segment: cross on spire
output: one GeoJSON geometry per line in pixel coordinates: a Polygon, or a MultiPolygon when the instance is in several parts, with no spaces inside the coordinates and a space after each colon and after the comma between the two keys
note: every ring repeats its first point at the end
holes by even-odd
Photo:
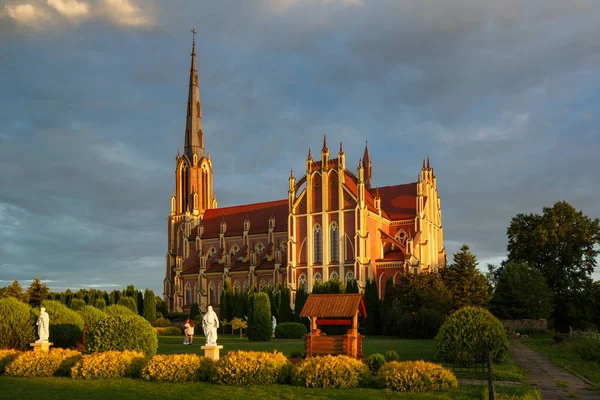
{"type": "Polygon", "coordinates": [[[193,44],[195,44],[195,38],[197,33],[194,27],[191,31],[193,35],[193,44]]]}

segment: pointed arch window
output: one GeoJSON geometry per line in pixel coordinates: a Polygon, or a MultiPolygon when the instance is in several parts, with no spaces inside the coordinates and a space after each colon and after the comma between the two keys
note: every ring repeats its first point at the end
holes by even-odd
{"type": "Polygon", "coordinates": [[[190,285],[188,282],[185,286],[185,304],[186,306],[190,306],[192,302],[191,289],[190,285]]]}
{"type": "Polygon", "coordinates": [[[264,278],[260,282],[259,286],[259,290],[260,292],[264,292],[267,288],[267,284],[264,278]]]}
{"type": "Polygon", "coordinates": [[[199,118],[200,114],[200,102],[197,102],[196,107],[197,105],[197,115],[199,118]]]}
{"type": "Polygon", "coordinates": [[[339,232],[337,223],[335,221],[331,223],[330,228],[330,262],[339,262],[339,232]]]}
{"type": "Polygon", "coordinates": [[[315,224],[313,231],[314,244],[313,245],[313,261],[316,265],[322,263],[322,236],[321,227],[319,224],[315,224]]]}
{"type": "Polygon", "coordinates": [[[354,275],[353,271],[348,271],[346,275],[346,281],[350,281],[354,280],[354,275]]]}
{"type": "Polygon", "coordinates": [[[200,285],[196,284],[194,286],[194,303],[200,304],[199,297],[199,286],[200,285]]]}
{"type": "Polygon", "coordinates": [[[301,285],[303,289],[306,293],[308,290],[307,283],[307,279],[305,274],[303,273],[299,275],[298,280],[298,287],[299,289],[301,285]]]}
{"type": "Polygon", "coordinates": [[[315,283],[322,283],[322,277],[321,273],[317,272],[316,274],[315,272],[314,279],[315,283]]]}
{"type": "Polygon", "coordinates": [[[244,293],[248,293],[249,289],[249,280],[247,279],[244,281],[243,288],[244,293]]]}
{"type": "Polygon", "coordinates": [[[217,303],[216,292],[214,282],[211,282],[209,288],[209,301],[210,301],[209,305],[216,305],[217,303]]]}
{"type": "Polygon", "coordinates": [[[237,279],[234,283],[234,292],[240,292],[241,290],[241,286],[239,281],[237,279]]]}
{"type": "Polygon", "coordinates": [[[330,279],[338,279],[339,277],[338,273],[334,271],[334,272],[331,273],[330,279]]]}
{"type": "Polygon", "coordinates": [[[223,281],[221,281],[220,283],[219,281],[218,292],[219,297],[218,299],[220,305],[220,301],[223,291],[223,281]]]}

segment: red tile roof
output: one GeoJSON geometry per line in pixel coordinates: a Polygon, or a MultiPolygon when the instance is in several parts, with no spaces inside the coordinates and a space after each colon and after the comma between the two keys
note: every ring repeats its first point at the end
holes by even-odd
{"type": "Polygon", "coordinates": [[[366,310],[363,298],[361,294],[310,294],[300,314],[301,317],[334,318],[342,318],[353,317],[358,310],[360,317],[367,317],[366,310]]]}
{"type": "Polygon", "coordinates": [[[384,254],[384,257],[381,259],[377,259],[376,262],[399,261],[404,261],[405,259],[405,255],[403,251],[399,249],[395,249],[384,254]]]}
{"type": "Polygon", "coordinates": [[[197,274],[199,271],[200,266],[199,259],[199,251],[196,251],[196,252],[186,259],[183,263],[182,270],[182,274],[197,274]]]}
{"type": "Polygon", "coordinates": [[[235,236],[243,235],[243,225],[247,216],[250,220],[250,234],[263,233],[268,233],[269,216],[273,215],[275,219],[275,225],[274,232],[287,232],[288,214],[288,199],[227,207],[206,210],[202,220],[204,231],[203,238],[219,237],[221,221],[224,219],[227,225],[226,237],[235,236]]]}
{"type": "Polygon", "coordinates": [[[371,189],[371,193],[374,195],[377,189],[381,198],[381,206],[387,213],[392,220],[397,220],[414,218],[416,215],[417,182],[413,183],[392,186],[380,187],[376,189],[371,189]]]}

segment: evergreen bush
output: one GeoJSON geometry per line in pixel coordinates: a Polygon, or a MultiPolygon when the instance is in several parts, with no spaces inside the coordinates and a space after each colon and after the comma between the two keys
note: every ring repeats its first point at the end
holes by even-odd
{"type": "Polygon", "coordinates": [[[89,333],[94,326],[104,318],[108,317],[108,314],[94,307],[90,306],[84,306],[82,309],[78,310],[79,315],[83,318],[84,325],[81,342],[84,350],[87,345],[87,342],[89,333]]]}
{"type": "Polygon", "coordinates": [[[140,374],[144,380],[159,381],[178,382],[193,381],[208,381],[214,367],[214,362],[210,359],[206,357],[201,357],[195,354],[172,354],[170,355],[155,355],[146,365],[140,374]]]}
{"type": "Polygon", "coordinates": [[[385,364],[386,360],[383,354],[378,353],[374,353],[366,357],[365,362],[369,368],[373,373],[375,373],[385,364]]]}
{"type": "Polygon", "coordinates": [[[94,307],[98,308],[96,309],[104,310],[106,307],[106,303],[105,299],[101,298],[99,299],[97,299],[94,303],[94,307]]]}
{"type": "Polygon", "coordinates": [[[22,350],[26,350],[31,342],[36,340],[33,317],[29,305],[20,301],[13,297],[0,299],[0,331],[0,348],[5,348],[22,350]]]}
{"type": "Polygon", "coordinates": [[[109,315],[137,315],[137,313],[133,311],[132,310],[132,309],[122,305],[113,304],[105,308],[103,311],[109,315]]]}
{"type": "Polygon", "coordinates": [[[73,365],[83,357],[80,352],[73,350],[67,350],[58,348],[54,348],[47,352],[37,352],[31,351],[23,352],[6,367],[6,375],[21,377],[39,377],[62,376],[68,376],[73,365]]]}
{"type": "Polygon", "coordinates": [[[129,377],[138,377],[145,365],[146,359],[143,354],[137,351],[107,351],[105,352],[95,353],[84,355],[82,359],[71,368],[71,377],[78,379],[107,379],[129,377]]]}
{"type": "Polygon", "coordinates": [[[189,317],[191,320],[195,320],[197,318],[201,315],[198,303],[192,303],[191,307],[190,308],[190,312],[189,317]]]}
{"type": "Polygon", "coordinates": [[[454,374],[440,365],[428,362],[420,361],[411,361],[397,362],[393,361],[384,364],[377,375],[377,382],[380,387],[393,390],[407,392],[425,392],[447,390],[458,387],[458,383],[454,374]]]}
{"type": "Polygon", "coordinates": [[[152,326],[157,327],[170,327],[171,325],[171,321],[168,319],[161,317],[159,317],[151,323],[152,326]]]}
{"type": "Polygon", "coordinates": [[[84,327],[84,320],[78,313],[70,309],[59,301],[51,300],[44,300],[40,305],[46,308],[46,311],[49,315],[50,322],[49,327],[49,341],[54,343],[54,347],[67,348],[75,347],[82,336],[84,327]]]}
{"type": "Polygon", "coordinates": [[[271,308],[269,298],[267,294],[263,292],[257,293],[250,296],[250,301],[251,309],[249,313],[247,335],[250,341],[267,341],[271,339],[272,333],[271,308]]]}
{"type": "Polygon", "coordinates": [[[490,351],[493,361],[502,362],[508,354],[509,350],[508,340],[502,324],[488,311],[480,307],[468,306],[458,310],[446,319],[435,339],[436,343],[436,358],[442,361],[463,363],[470,362],[486,362],[488,351],[490,351]]]}
{"type": "Polygon", "coordinates": [[[77,311],[81,309],[86,306],[86,302],[83,299],[75,298],[73,299],[72,299],[68,307],[72,310],[77,311]]]}
{"type": "Polygon", "coordinates": [[[291,364],[283,354],[276,352],[272,353],[264,352],[233,351],[228,353],[217,362],[215,372],[210,378],[215,383],[231,385],[268,384],[277,383],[286,383],[289,379],[291,368],[291,364]]]}
{"type": "Polygon", "coordinates": [[[390,350],[386,352],[385,356],[385,360],[388,362],[395,361],[399,361],[400,358],[398,354],[395,350],[390,350]]]}
{"type": "Polygon", "coordinates": [[[141,352],[150,357],[156,353],[158,345],[157,333],[153,327],[142,317],[135,315],[114,315],[103,319],[96,324],[89,333],[87,351],[90,352],[102,352],[114,350],[122,351],[125,350],[133,350],[141,352]]]}
{"type": "Polygon", "coordinates": [[[122,296],[119,300],[117,304],[126,307],[132,311],[135,315],[138,315],[138,311],[135,299],[132,297],[126,296],[122,296]]]}
{"type": "Polygon", "coordinates": [[[154,293],[151,289],[146,289],[144,293],[143,304],[143,315],[146,320],[151,323],[157,319],[156,311],[156,302],[154,293]]]}
{"type": "Polygon", "coordinates": [[[357,359],[346,356],[334,356],[329,355],[321,357],[315,357],[306,359],[297,365],[292,374],[292,383],[299,386],[325,388],[350,388],[368,384],[371,379],[371,373],[367,365],[357,359]]]}
{"type": "Polygon", "coordinates": [[[292,322],[284,322],[276,326],[275,333],[275,337],[281,339],[301,339],[307,334],[307,330],[305,325],[300,323],[292,322]]]}

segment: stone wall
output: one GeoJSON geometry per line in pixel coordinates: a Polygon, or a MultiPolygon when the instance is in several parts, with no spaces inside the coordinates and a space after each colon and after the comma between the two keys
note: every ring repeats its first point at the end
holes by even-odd
{"type": "Polygon", "coordinates": [[[517,320],[501,320],[502,325],[504,326],[505,330],[509,332],[534,331],[547,331],[547,321],[544,319],[519,319],[517,320]]]}

